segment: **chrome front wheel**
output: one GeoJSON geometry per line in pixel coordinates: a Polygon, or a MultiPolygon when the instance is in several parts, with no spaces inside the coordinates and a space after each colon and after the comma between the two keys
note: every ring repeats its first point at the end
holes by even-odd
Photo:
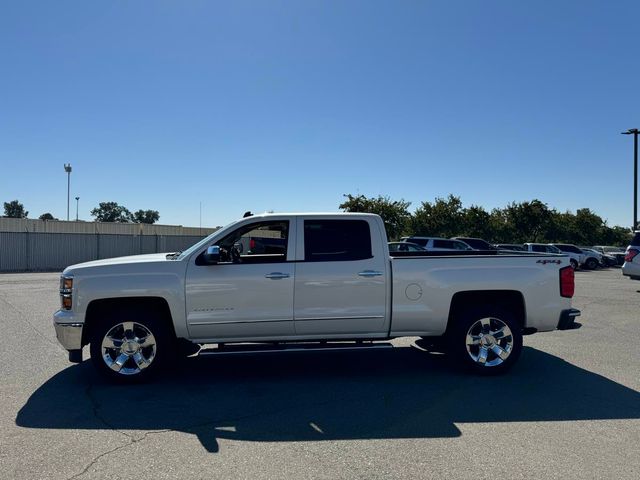
{"type": "Polygon", "coordinates": [[[151,378],[165,367],[170,365],[175,352],[175,338],[170,329],[171,318],[153,310],[131,307],[127,309],[104,311],[102,318],[95,318],[91,329],[90,340],[91,361],[100,373],[117,382],[124,383],[136,383],[151,378]]]}
{"type": "Polygon", "coordinates": [[[156,356],[157,343],[154,335],[146,326],[136,322],[129,321],[116,324],[103,336],[101,347],[102,359],[109,369],[121,375],[134,375],[139,374],[151,365],[156,356]]]}

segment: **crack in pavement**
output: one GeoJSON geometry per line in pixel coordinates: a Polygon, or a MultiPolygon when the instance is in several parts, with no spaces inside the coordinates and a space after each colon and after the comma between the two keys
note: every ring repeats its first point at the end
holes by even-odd
{"type": "Polygon", "coordinates": [[[92,390],[95,384],[89,384],[85,390],[85,394],[91,404],[94,417],[106,426],[110,430],[118,433],[126,437],[128,441],[124,444],[102,453],[96,456],[78,473],[68,478],[67,480],[71,480],[79,478],[88,472],[90,468],[106,456],[140,442],[146,439],[147,435],[165,433],[171,430],[169,429],[150,432],[145,432],[142,437],[138,438],[117,428],[99,413],[101,405],[92,394],[92,390]]]}
{"type": "Polygon", "coordinates": [[[256,413],[230,418],[220,418],[190,425],[183,428],[175,428],[151,431],[147,431],[139,439],[118,429],[103,418],[96,412],[100,408],[99,404],[90,394],[93,385],[89,385],[85,391],[92,404],[95,417],[111,430],[121,434],[128,438],[128,442],[96,456],[84,467],[82,471],[66,479],[71,480],[80,478],[102,459],[107,456],[136,444],[142,442],[152,435],[159,435],[172,432],[180,432],[194,434],[199,430],[219,423],[236,422],[265,415],[270,415],[277,414],[306,407],[318,407],[323,406],[340,401],[339,399],[334,399],[318,403],[290,408],[286,408],[256,412],[256,413]]]}
{"type": "Polygon", "coordinates": [[[65,350],[60,344],[52,340],[46,336],[37,328],[30,322],[26,318],[25,314],[18,308],[10,302],[1,296],[0,297],[0,301],[6,304],[18,314],[17,318],[30,327],[40,338],[58,349],[65,350]]]}

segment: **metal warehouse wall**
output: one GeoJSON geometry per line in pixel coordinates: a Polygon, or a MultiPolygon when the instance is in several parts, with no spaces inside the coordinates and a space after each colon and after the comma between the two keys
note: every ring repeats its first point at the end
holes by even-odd
{"type": "Polygon", "coordinates": [[[185,249],[205,237],[198,235],[136,235],[114,234],[78,233],[6,232],[0,232],[0,272],[51,271],[60,271],[70,265],[92,260],[149,253],[173,252],[185,249]]]}
{"type": "Polygon", "coordinates": [[[0,232],[35,232],[58,233],[97,234],[151,235],[206,236],[216,231],[219,227],[213,228],[186,227],[179,225],[167,225],[132,223],[100,222],[70,221],[27,219],[0,217],[0,232]]]}

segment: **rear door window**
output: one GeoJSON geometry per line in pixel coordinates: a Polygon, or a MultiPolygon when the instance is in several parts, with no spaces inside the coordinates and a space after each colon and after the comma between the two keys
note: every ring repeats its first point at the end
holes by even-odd
{"type": "Polygon", "coordinates": [[[304,237],[305,261],[309,262],[328,261],[351,261],[372,258],[371,232],[368,222],[361,220],[304,220],[304,237]]]}

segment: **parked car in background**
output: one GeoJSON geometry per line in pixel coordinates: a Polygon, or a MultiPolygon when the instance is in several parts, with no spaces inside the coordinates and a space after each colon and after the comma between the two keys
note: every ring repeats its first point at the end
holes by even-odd
{"type": "Polygon", "coordinates": [[[459,240],[455,240],[437,237],[425,237],[414,236],[410,237],[402,237],[400,241],[418,244],[428,251],[464,251],[473,250],[469,245],[459,240]]]}
{"type": "Polygon", "coordinates": [[[503,250],[521,252],[525,252],[528,250],[521,244],[496,244],[493,246],[499,250],[503,250]]]}
{"type": "Polygon", "coordinates": [[[615,257],[616,261],[616,265],[621,266],[624,264],[625,258],[626,253],[624,248],[620,247],[610,246],[593,246],[592,248],[597,251],[601,253],[615,257]]]}
{"type": "Polygon", "coordinates": [[[426,251],[422,246],[414,243],[406,242],[388,242],[389,252],[413,252],[426,251]]]}
{"type": "Polygon", "coordinates": [[[571,244],[565,244],[553,243],[552,245],[558,248],[564,253],[566,253],[579,261],[579,265],[591,270],[597,268],[600,263],[598,258],[594,255],[585,254],[580,248],[575,245],[571,244]]]}
{"type": "Polygon", "coordinates": [[[607,267],[615,265],[616,261],[615,257],[608,255],[603,254],[591,248],[587,247],[579,247],[585,255],[590,255],[594,256],[598,259],[599,265],[603,267],[607,267]]]}
{"type": "Polygon", "coordinates": [[[454,237],[451,239],[461,241],[465,243],[475,250],[486,250],[488,251],[497,249],[494,246],[484,240],[479,238],[465,237],[454,237]]]}
{"type": "Polygon", "coordinates": [[[629,277],[633,280],[640,280],[640,231],[635,231],[634,236],[629,246],[626,248],[625,261],[622,267],[622,274],[629,277]]]}
{"type": "Polygon", "coordinates": [[[581,259],[581,255],[560,250],[558,247],[550,244],[534,243],[525,243],[524,246],[528,252],[536,253],[540,253],[563,254],[569,256],[570,263],[574,270],[579,268],[581,259]]]}

